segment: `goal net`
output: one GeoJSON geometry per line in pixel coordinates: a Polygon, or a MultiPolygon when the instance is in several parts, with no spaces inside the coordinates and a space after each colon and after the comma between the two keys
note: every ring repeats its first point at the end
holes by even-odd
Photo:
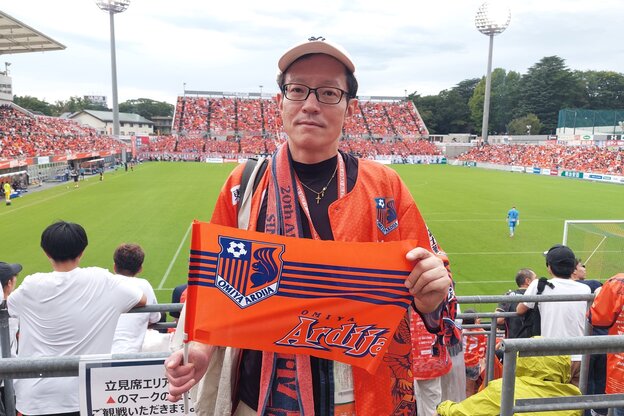
{"type": "Polygon", "coordinates": [[[624,220],[566,220],[564,225],[563,244],[570,247],[586,266],[587,272],[587,279],[605,280],[617,273],[624,273],[624,220]]]}

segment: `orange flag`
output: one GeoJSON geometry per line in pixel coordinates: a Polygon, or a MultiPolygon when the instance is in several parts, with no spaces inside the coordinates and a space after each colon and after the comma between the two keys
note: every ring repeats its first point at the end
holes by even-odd
{"type": "Polygon", "coordinates": [[[369,243],[322,241],[278,236],[194,221],[193,226],[189,271],[186,326],[189,340],[208,344],[274,352],[309,355],[343,362],[375,372],[385,353],[400,320],[413,299],[403,284],[414,265],[405,259],[405,254],[418,245],[416,241],[369,243]]]}

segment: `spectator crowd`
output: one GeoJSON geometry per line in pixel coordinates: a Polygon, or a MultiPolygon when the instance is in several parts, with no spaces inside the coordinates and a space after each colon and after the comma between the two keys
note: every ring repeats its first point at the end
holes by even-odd
{"type": "Polygon", "coordinates": [[[592,145],[576,146],[568,146],[559,144],[537,145],[520,145],[496,144],[476,147],[458,157],[461,161],[472,161],[517,166],[531,166],[552,169],[567,170],[616,175],[624,175],[624,148],[609,148],[592,145]]]}
{"type": "Polygon", "coordinates": [[[120,151],[125,145],[109,137],[100,135],[93,128],[81,125],[71,120],[56,117],[38,116],[33,116],[18,110],[10,106],[2,105],[0,109],[0,159],[12,159],[24,157],[43,156],[49,156],[59,154],[59,148],[63,152],[85,152],[107,150],[120,151]]]}
{"type": "MultiPolygon", "coordinates": [[[[183,96],[178,98],[173,125],[174,130],[189,136],[201,136],[209,133],[214,136],[256,136],[275,137],[283,130],[276,99],[216,97],[183,96]]],[[[380,101],[360,101],[353,116],[344,123],[343,135],[350,138],[372,137],[377,138],[397,137],[402,138],[418,138],[428,133],[424,123],[412,103],[404,100],[380,101]]]]}

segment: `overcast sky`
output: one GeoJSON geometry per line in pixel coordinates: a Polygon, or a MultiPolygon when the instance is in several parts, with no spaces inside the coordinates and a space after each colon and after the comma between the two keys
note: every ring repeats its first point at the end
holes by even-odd
{"type": "MultiPolygon", "coordinates": [[[[319,0],[311,2],[272,0],[132,0],[128,10],[115,17],[119,102],[135,98],[149,98],[174,103],[186,83],[186,89],[237,92],[255,92],[274,93],[278,59],[288,47],[311,36],[323,36],[344,46],[354,58],[362,96],[377,95],[403,96],[405,91],[428,95],[450,88],[465,79],[485,76],[489,38],[476,30],[473,17],[484,0],[319,0]]],[[[9,62],[14,94],[34,96],[52,103],[72,96],[106,95],[111,106],[110,36],[108,15],[91,0],[0,0],[0,10],[65,45],[65,51],[4,55],[0,59],[9,62]]],[[[524,73],[542,57],[556,55],[564,58],[571,69],[611,70],[624,73],[624,0],[510,0],[511,24],[505,32],[495,37],[493,66],[524,73]]]]}

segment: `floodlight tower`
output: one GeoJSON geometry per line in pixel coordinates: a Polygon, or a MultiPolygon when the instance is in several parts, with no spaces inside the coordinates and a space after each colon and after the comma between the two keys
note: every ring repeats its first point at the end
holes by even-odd
{"type": "Polygon", "coordinates": [[[110,17],[110,36],[111,58],[112,88],[113,112],[113,136],[117,138],[119,137],[120,130],[119,123],[119,114],[117,88],[116,59],[115,34],[114,27],[114,16],[116,13],[120,13],[126,10],[130,4],[130,0],[96,0],[96,4],[100,9],[108,12],[110,17]]]}
{"type": "Polygon", "coordinates": [[[485,1],[479,8],[475,17],[475,24],[478,30],[489,37],[489,49],[485,91],[482,127],[482,135],[483,143],[487,143],[488,139],[488,130],[491,82],[491,73],[494,36],[501,33],[508,27],[511,17],[511,12],[509,8],[502,0],[495,2],[485,1]]]}

